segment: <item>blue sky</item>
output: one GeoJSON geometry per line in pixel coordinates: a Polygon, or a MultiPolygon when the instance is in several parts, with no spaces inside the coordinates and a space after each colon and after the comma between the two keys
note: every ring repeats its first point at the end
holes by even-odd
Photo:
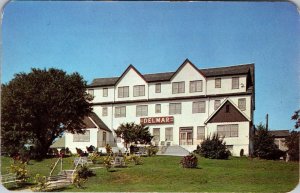
{"type": "Polygon", "coordinates": [[[159,2],[55,2],[11,2],[5,6],[2,29],[3,48],[2,57],[2,82],[7,83],[12,79],[14,74],[20,72],[29,72],[32,67],[41,68],[53,67],[63,69],[69,73],[77,71],[90,83],[94,78],[103,77],[120,76],[129,64],[133,64],[141,73],[149,73],[171,71],[175,71],[187,57],[200,68],[206,68],[247,63],[255,63],[256,83],[256,98],[255,123],[265,122],[265,115],[269,112],[269,125],[271,129],[292,129],[294,124],[290,119],[293,112],[299,108],[299,85],[300,43],[299,38],[300,22],[296,7],[292,3],[284,2],[233,2],[228,3],[222,2],[179,2],[173,3],[159,2]]]}

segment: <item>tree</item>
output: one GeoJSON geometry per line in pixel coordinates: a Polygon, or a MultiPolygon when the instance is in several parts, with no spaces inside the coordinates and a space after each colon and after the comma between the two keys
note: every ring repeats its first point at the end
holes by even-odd
{"type": "Polygon", "coordinates": [[[291,118],[291,119],[296,121],[295,126],[295,127],[297,130],[300,126],[300,119],[299,112],[300,114],[300,109],[296,111],[295,111],[292,117],[291,118]]]}
{"type": "Polygon", "coordinates": [[[137,143],[144,144],[149,144],[151,141],[153,137],[149,132],[149,128],[144,126],[144,125],[132,123],[127,123],[121,124],[115,132],[117,136],[122,138],[124,140],[125,146],[127,149],[127,145],[131,143],[132,143],[139,144],[137,143]]]}
{"type": "Polygon", "coordinates": [[[221,137],[220,139],[219,136],[217,134],[213,134],[213,135],[211,138],[210,136],[205,139],[201,144],[202,145],[198,146],[196,152],[205,157],[205,158],[216,159],[228,159],[228,158],[230,155],[230,151],[226,149],[226,144],[221,137]]]}
{"type": "Polygon", "coordinates": [[[91,107],[88,101],[91,100],[91,96],[86,93],[86,81],[77,73],[67,74],[64,71],[52,68],[42,70],[33,68],[29,74],[23,73],[16,74],[13,80],[6,84],[2,84],[1,118],[2,136],[2,145],[9,154],[18,153],[19,149],[23,148],[25,144],[33,144],[34,148],[34,152],[38,158],[43,158],[47,152],[54,139],[62,135],[66,131],[74,133],[84,133],[83,126],[83,118],[91,112],[91,107]]]}
{"type": "Polygon", "coordinates": [[[299,161],[299,132],[297,131],[292,131],[285,139],[285,143],[288,148],[288,149],[287,153],[289,154],[291,162],[292,161],[299,161]]]}
{"type": "Polygon", "coordinates": [[[263,124],[259,124],[257,127],[257,130],[253,138],[254,146],[254,150],[253,154],[256,158],[257,157],[265,159],[274,159],[272,160],[278,159],[285,154],[284,153],[284,152],[278,149],[278,146],[274,143],[274,139],[272,135],[271,135],[263,124]]]}

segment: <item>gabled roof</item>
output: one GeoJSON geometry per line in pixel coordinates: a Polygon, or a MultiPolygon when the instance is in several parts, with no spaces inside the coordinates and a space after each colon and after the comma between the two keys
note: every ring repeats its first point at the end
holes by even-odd
{"type": "Polygon", "coordinates": [[[59,138],[49,147],[52,148],[61,148],[65,147],[65,136],[59,138]]]}
{"type": "Polygon", "coordinates": [[[130,64],[127,68],[117,80],[115,84],[115,85],[119,83],[122,78],[126,75],[128,71],[132,69],[133,70],[146,82],[147,82],[143,76],[134,66],[130,64]]]}
{"type": "Polygon", "coordinates": [[[93,112],[92,112],[88,115],[90,116],[85,116],[83,121],[85,125],[85,128],[99,128],[106,131],[111,132],[111,131],[103,121],[93,112]]]}
{"type": "Polygon", "coordinates": [[[238,109],[230,99],[226,99],[219,107],[219,108],[214,111],[208,118],[205,122],[205,124],[212,122],[216,123],[219,122],[236,122],[251,121],[243,112],[238,109]],[[226,106],[228,105],[230,109],[231,110],[227,113],[225,112],[226,110],[226,106]]]}
{"type": "Polygon", "coordinates": [[[198,72],[205,78],[205,76],[201,71],[201,70],[196,67],[192,62],[187,59],[180,65],[180,66],[173,74],[170,79],[171,80],[178,74],[185,65],[189,63],[194,69],[198,72]]]}

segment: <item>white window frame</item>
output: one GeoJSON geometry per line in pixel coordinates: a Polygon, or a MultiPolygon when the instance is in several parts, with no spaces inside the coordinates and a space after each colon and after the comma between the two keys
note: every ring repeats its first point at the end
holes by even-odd
{"type": "Polygon", "coordinates": [[[245,111],[246,109],[246,98],[239,98],[238,101],[238,107],[241,111],[245,111]]]}
{"type": "Polygon", "coordinates": [[[103,88],[103,97],[108,97],[108,88],[103,88]]]}
{"type": "Polygon", "coordinates": [[[129,97],[129,86],[125,86],[121,87],[118,87],[118,98],[125,98],[129,97]]]}
{"type": "Polygon", "coordinates": [[[126,117],[126,106],[122,106],[118,107],[115,107],[115,118],[122,117],[126,117]]]}
{"type": "Polygon", "coordinates": [[[196,80],[194,81],[190,81],[190,93],[198,92],[202,92],[203,90],[203,81],[201,80],[196,80]]]}
{"type": "Polygon", "coordinates": [[[136,116],[139,117],[144,116],[148,116],[148,105],[137,105],[136,108],[136,116]]]}
{"type": "Polygon", "coordinates": [[[204,101],[196,101],[194,102],[193,102],[192,107],[192,111],[193,115],[195,113],[205,113],[206,109],[206,102],[204,101]]]}
{"type": "Polygon", "coordinates": [[[172,85],[172,94],[185,93],[185,82],[183,81],[179,82],[173,82],[172,85]]]}
{"type": "Polygon", "coordinates": [[[165,129],[165,141],[173,141],[173,127],[168,127],[166,128],[165,129]]]}
{"type": "Polygon", "coordinates": [[[221,82],[222,79],[220,78],[215,78],[215,88],[221,88],[222,85],[221,82]]]}
{"type": "Polygon", "coordinates": [[[135,85],[133,88],[133,95],[134,97],[145,96],[145,85],[135,85]]]}
{"type": "Polygon", "coordinates": [[[205,138],[205,126],[197,126],[197,140],[204,140],[205,138]]]}
{"type": "Polygon", "coordinates": [[[84,134],[73,134],[73,142],[90,142],[90,131],[88,130],[86,130],[84,134]]]}
{"type": "Polygon", "coordinates": [[[226,137],[224,138],[233,137],[238,137],[239,135],[238,136],[239,129],[239,125],[237,124],[229,124],[225,125],[217,125],[217,132],[220,138],[221,137],[226,137]]]}
{"type": "Polygon", "coordinates": [[[239,89],[239,77],[232,77],[232,89],[239,89]]]}
{"type": "Polygon", "coordinates": [[[181,114],[182,108],[182,107],[181,103],[170,103],[169,106],[169,114],[172,115],[177,114],[181,114]]]}
{"type": "Polygon", "coordinates": [[[161,113],[161,104],[155,104],[155,113],[161,113]]]}
{"type": "Polygon", "coordinates": [[[161,93],[161,83],[156,83],[155,86],[155,93],[161,93]]]}
{"type": "Polygon", "coordinates": [[[108,108],[107,107],[103,107],[102,110],[102,116],[108,116],[108,108]]]}

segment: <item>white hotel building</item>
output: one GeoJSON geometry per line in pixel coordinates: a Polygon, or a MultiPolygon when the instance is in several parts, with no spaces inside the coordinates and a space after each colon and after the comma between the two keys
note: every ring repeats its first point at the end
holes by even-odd
{"type": "Polygon", "coordinates": [[[109,78],[96,78],[88,87],[88,92],[94,96],[92,103],[94,113],[85,119],[87,131],[85,135],[80,135],[67,133],[65,137],[65,145],[74,151],[75,147],[82,148],[91,145],[101,148],[108,143],[115,147],[123,147],[121,140],[116,138],[114,131],[120,124],[128,122],[143,123],[149,126],[150,132],[154,137],[152,143],[161,146],[167,145],[174,146],[179,146],[192,151],[204,139],[216,132],[223,137],[228,147],[234,155],[238,155],[243,148],[245,156],[250,154],[252,149],[251,138],[253,131],[253,114],[255,107],[254,72],[254,64],[248,64],[216,68],[202,69],[197,67],[187,59],[183,63],[175,72],[171,72],[150,74],[141,74],[135,67],[131,65],[125,70],[121,76],[109,78]]]}

